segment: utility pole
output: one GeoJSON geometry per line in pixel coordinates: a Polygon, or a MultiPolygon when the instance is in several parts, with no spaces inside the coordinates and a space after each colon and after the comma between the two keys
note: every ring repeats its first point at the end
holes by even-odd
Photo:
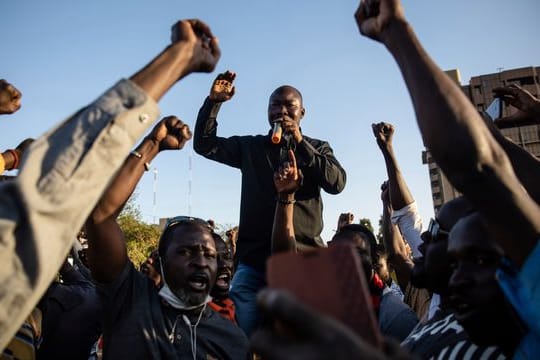
{"type": "Polygon", "coordinates": [[[153,224],[156,224],[156,219],[157,201],[157,181],[158,171],[156,167],[154,167],[153,172],[153,224]]]}

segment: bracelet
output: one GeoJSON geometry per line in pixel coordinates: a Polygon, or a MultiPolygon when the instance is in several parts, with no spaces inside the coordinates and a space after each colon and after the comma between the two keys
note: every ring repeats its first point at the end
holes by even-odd
{"type": "Polygon", "coordinates": [[[279,199],[277,200],[279,204],[290,205],[295,203],[296,201],[295,199],[289,200],[285,200],[277,198],[279,199]]]}
{"type": "Polygon", "coordinates": [[[130,154],[140,159],[141,157],[142,159],[142,155],[138,152],[134,150],[130,152],[130,154]]]}
{"type": "MultiPolygon", "coordinates": [[[[134,150],[129,153],[137,158],[142,159],[142,154],[134,150]]],[[[145,171],[149,171],[151,166],[150,167],[150,163],[146,162],[144,162],[144,165],[145,171]]]]}
{"type": "Polygon", "coordinates": [[[13,156],[14,160],[13,164],[12,165],[8,170],[18,169],[20,163],[20,159],[18,154],[17,151],[16,151],[12,149],[9,149],[5,152],[8,152],[13,156]]]}

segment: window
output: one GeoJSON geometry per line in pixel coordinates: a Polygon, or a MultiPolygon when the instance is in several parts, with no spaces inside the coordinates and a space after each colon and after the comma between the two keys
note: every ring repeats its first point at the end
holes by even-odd
{"type": "Polygon", "coordinates": [[[509,83],[516,83],[522,85],[531,85],[535,84],[535,78],[532,76],[528,76],[526,77],[515,78],[509,79],[506,81],[509,83]]]}

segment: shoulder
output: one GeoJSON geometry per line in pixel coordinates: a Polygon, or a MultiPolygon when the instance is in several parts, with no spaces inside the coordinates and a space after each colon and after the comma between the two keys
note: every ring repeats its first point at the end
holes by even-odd
{"type": "Polygon", "coordinates": [[[325,146],[328,147],[330,146],[328,142],[320,139],[310,137],[303,134],[302,133],[302,137],[304,141],[306,141],[316,148],[319,147],[325,146]]]}
{"type": "Polygon", "coordinates": [[[418,322],[418,318],[412,309],[406,304],[397,295],[390,291],[388,291],[383,295],[381,299],[380,313],[381,323],[384,318],[389,322],[393,322],[394,320],[405,321],[416,324],[418,322]]]}
{"type": "Polygon", "coordinates": [[[132,262],[129,260],[125,267],[117,279],[110,283],[102,284],[104,283],[96,283],[96,288],[100,296],[109,300],[109,301],[116,302],[119,298],[119,294],[137,293],[141,293],[144,289],[148,290],[149,288],[157,293],[156,289],[152,285],[152,283],[148,277],[142,274],[137,270],[132,262]]]}

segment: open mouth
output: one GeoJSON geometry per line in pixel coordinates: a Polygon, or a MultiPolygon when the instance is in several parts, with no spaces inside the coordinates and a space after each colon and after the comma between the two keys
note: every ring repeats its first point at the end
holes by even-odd
{"type": "Polygon", "coordinates": [[[216,280],[216,286],[223,289],[228,289],[230,285],[231,276],[227,273],[222,273],[220,274],[219,274],[216,280]]]}
{"type": "Polygon", "coordinates": [[[204,274],[194,274],[188,278],[188,283],[191,288],[195,291],[205,291],[209,289],[209,281],[208,277],[204,274]]]}
{"type": "Polygon", "coordinates": [[[451,302],[454,309],[455,315],[457,320],[460,322],[467,320],[467,319],[472,317],[477,312],[475,306],[469,304],[462,299],[458,297],[451,297],[451,302]]]}

